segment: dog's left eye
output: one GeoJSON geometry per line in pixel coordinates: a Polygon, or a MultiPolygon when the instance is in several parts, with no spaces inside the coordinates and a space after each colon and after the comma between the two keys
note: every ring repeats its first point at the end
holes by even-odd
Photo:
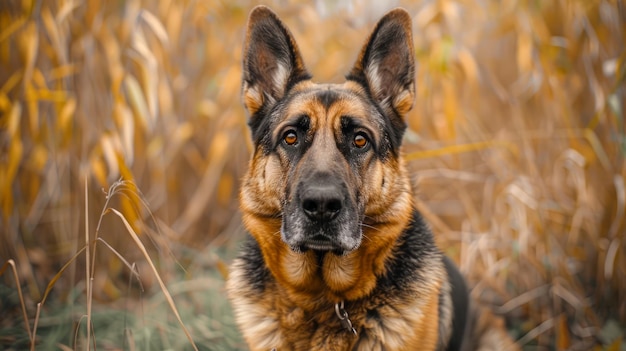
{"type": "Polygon", "coordinates": [[[292,130],[290,130],[286,132],[283,137],[283,141],[286,142],[284,143],[291,146],[296,144],[298,141],[298,137],[296,132],[292,130]]]}
{"type": "Polygon", "coordinates": [[[353,141],[354,146],[358,148],[364,148],[368,145],[368,141],[367,137],[364,132],[360,132],[356,134],[355,135],[353,141]]]}

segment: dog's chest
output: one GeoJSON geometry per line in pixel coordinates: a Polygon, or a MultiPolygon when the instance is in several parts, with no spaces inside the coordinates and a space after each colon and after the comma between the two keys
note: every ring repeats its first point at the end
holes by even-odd
{"type": "Polygon", "coordinates": [[[310,311],[306,311],[301,308],[297,307],[284,306],[281,313],[277,316],[279,329],[276,333],[280,333],[283,341],[282,347],[277,347],[278,350],[282,349],[305,350],[351,350],[353,346],[358,340],[358,334],[353,332],[349,325],[356,321],[355,316],[350,316],[345,310],[341,309],[344,314],[339,313],[332,304],[325,308],[319,308],[310,311]]]}
{"type": "Polygon", "coordinates": [[[276,345],[271,346],[277,350],[334,350],[338,351],[359,350],[403,350],[412,343],[415,333],[415,320],[422,313],[418,309],[404,310],[400,308],[392,308],[385,306],[374,307],[366,303],[355,305],[345,306],[345,310],[338,310],[332,303],[326,308],[320,308],[307,312],[301,308],[283,305],[284,300],[275,302],[276,309],[272,312],[276,319],[275,329],[270,332],[275,334],[264,339],[272,339],[278,341],[276,345]],[[350,326],[345,320],[349,320],[350,326]]]}

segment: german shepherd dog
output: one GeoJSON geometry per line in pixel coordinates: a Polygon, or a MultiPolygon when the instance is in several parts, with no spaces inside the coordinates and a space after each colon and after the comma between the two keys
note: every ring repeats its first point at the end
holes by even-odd
{"type": "Polygon", "coordinates": [[[227,283],[227,289],[239,328],[251,350],[458,350],[515,348],[501,324],[492,326],[493,317],[472,307],[464,280],[455,266],[435,245],[433,235],[414,206],[412,188],[402,156],[401,143],[406,126],[403,116],[412,108],[415,92],[414,65],[411,18],[405,10],[395,9],[385,15],[376,25],[343,84],[317,84],[312,82],[292,34],[270,9],[259,5],[249,16],[243,59],[243,101],[248,113],[254,151],[239,195],[244,225],[250,234],[239,257],[233,262],[227,283]]]}

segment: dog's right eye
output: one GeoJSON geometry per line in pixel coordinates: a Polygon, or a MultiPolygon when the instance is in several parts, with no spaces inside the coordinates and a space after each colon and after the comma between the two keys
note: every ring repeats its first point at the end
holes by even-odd
{"type": "Polygon", "coordinates": [[[360,132],[356,134],[353,141],[354,145],[355,146],[360,149],[361,149],[367,146],[368,142],[368,141],[364,133],[362,132],[360,132]]]}
{"type": "Polygon", "coordinates": [[[292,146],[296,144],[298,142],[298,138],[297,133],[293,130],[289,130],[284,134],[283,139],[286,145],[292,146]]]}

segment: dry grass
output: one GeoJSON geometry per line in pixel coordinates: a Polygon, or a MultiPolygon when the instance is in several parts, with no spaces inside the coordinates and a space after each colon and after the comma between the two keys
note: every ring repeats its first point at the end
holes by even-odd
{"type": "MultiPolygon", "coordinates": [[[[0,349],[26,349],[37,339],[37,349],[87,349],[90,343],[99,349],[194,349],[234,350],[242,347],[222,290],[224,267],[242,235],[235,196],[250,150],[246,119],[239,98],[241,43],[250,1],[138,1],[9,0],[0,2],[0,232],[0,349]]],[[[472,281],[473,293],[507,317],[512,331],[527,350],[625,350],[621,342],[626,324],[626,186],[624,103],[626,95],[626,4],[621,0],[574,1],[466,0],[398,1],[413,14],[418,72],[418,93],[415,109],[410,113],[406,150],[418,189],[418,204],[448,254],[455,258],[472,281]]],[[[298,38],[306,62],[318,81],[339,81],[351,65],[373,22],[390,6],[372,0],[318,1],[313,5],[269,0],[298,38]]]]}

